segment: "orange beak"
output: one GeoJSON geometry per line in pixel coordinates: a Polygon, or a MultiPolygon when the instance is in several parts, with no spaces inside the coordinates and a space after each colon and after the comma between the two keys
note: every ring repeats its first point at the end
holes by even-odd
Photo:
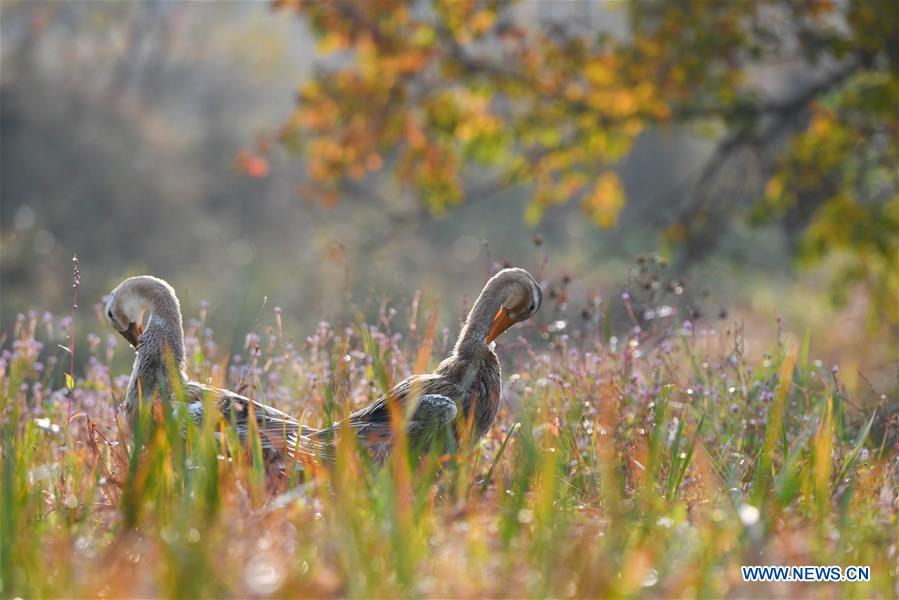
{"type": "Polygon", "coordinates": [[[511,316],[508,313],[505,308],[500,308],[495,316],[490,329],[486,337],[487,343],[490,343],[515,323],[511,316]]]}
{"type": "Polygon", "coordinates": [[[139,345],[139,337],[143,331],[142,325],[131,321],[126,331],[120,333],[136,350],[139,345]]]}

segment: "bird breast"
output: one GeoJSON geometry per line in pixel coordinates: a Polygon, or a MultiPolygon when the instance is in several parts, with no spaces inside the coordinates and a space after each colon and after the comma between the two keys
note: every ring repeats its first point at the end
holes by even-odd
{"type": "Polygon", "coordinates": [[[492,425],[498,409],[501,389],[501,373],[500,364],[495,353],[487,347],[479,356],[454,356],[447,360],[439,369],[449,379],[453,380],[459,387],[462,404],[461,420],[457,429],[461,437],[468,437],[474,441],[485,435],[492,425]]]}

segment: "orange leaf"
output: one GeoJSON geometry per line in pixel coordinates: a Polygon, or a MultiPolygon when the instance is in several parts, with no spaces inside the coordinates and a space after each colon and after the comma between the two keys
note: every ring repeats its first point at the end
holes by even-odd
{"type": "Polygon", "coordinates": [[[237,154],[235,161],[237,169],[250,177],[258,178],[262,178],[268,175],[269,171],[269,167],[268,162],[264,158],[253,153],[247,150],[243,150],[237,154]]]}

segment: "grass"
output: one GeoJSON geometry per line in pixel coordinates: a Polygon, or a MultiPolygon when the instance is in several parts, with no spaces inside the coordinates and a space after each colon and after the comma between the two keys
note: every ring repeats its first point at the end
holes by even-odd
{"type": "MultiPolygon", "coordinates": [[[[96,320],[85,348],[91,354],[69,392],[64,374],[69,319],[23,314],[3,345],[0,370],[0,597],[246,596],[633,597],[787,596],[894,597],[898,595],[899,467],[894,428],[874,426],[879,397],[849,396],[835,373],[811,360],[809,342],[786,337],[757,360],[744,356],[744,333],[734,326],[719,332],[673,318],[657,328],[636,327],[617,337],[600,308],[580,325],[561,323],[508,332],[499,350],[504,362],[505,402],[496,426],[478,447],[450,456],[430,455],[417,462],[398,452],[381,470],[366,464],[350,441],[342,440],[333,469],[312,469],[305,481],[272,491],[254,453],[227,438],[232,460],[220,460],[213,421],[198,429],[148,409],[134,437],[124,431],[115,405],[123,396],[128,374],[112,371],[117,358],[131,353],[96,320]],[[741,564],[870,565],[869,583],[752,584],[741,581],[741,564]]],[[[263,333],[249,335],[243,356],[224,356],[205,324],[205,308],[185,325],[190,376],[239,389],[317,426],[338,418],[422,365],[433,366],[453,339],[438,339],[434,318],[423,315],[400,335],[383,314],[375,326],[360,323],[339,330],[324,322],[302,343],[292,343],[282,330],[280,310],[263,320],[263,333]]],[[[642,312],[627,295],[626,310],[637,323],[642,312]]]]}

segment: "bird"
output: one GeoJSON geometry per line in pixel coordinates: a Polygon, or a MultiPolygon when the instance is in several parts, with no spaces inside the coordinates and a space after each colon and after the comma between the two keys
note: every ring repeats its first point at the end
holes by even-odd
{"type": "Polygon", "coordinates": [[[138,351],[126,393],[125,411],[130,423],[134,419],[141,399],[178,387],[191,420],[201,425],[205,418],[205,399],[211,399],[221,417],[233,425],[241,442],[246,443],[254,419],[266,461],[312,456],[325,462],[334,460],[337,432],[345,428],[352,430],[377,463],[383,463],[395,444],[395,428],[392,419],[402,419],[410,448],[427,449],[436,435],[450,425],[455,443],[474,443],[488,431],[496,417],[501,389],[501,368],[491,344],[512,325],[529,319],[541,308],[543,292],[535,278],[522,268],[505,268],[488,280],[465,320],[452,353],[430,374],[411,375],[367,406],[327,428],[318,429],[300,424],[288,414],[234,392],[192,381],[186,375],[180,303],[172,286],[157,277],[146,275],[127,278],[111,292],[106,304],[106,316],[112,326],[138,351]],[[149,312],[146,330],[140,324],[149,312]]]}
{"type": "Polygon", "coordinates": [[[179,416],[182,409],[198,425],[204,423],[206,402],[211,401],[218,411],[218,417],[230,422],[242,444],[247,442],[253,421],[258,432],[265,464],[272,465],[295,454],[304,435],[312,431],[282,411],[234,392],[190,380],[186,373],[182,317],[179,300],[172,286],[162,279],[148,275],[126,278],[109,295],[105,306],[106,316],[113,328],[135,348],[136,356],[127,389],[124,405],[127,420],[133,429],[140,401],[154,398],[157,394],[171,396],[173,413],[179,416]],[[141,324],[147,312],[149,316],[145,330],[141,324]]]}
{"type": "Polygon", "coordinates": [[[490,429],[496,417],[501,391],[501,367],[493,346],[494,340],[510,327],[534,316],[542,304],[543,290],[532,274],[521,268],[504,268],[488,280],[466,318],[451,354],[441,362],[433,373],[413,375],[403,380],[373,402],[330,427],[309,433],[309,439],[313,446],[333,437],[342,429],[353,430],[377,462],[384,462],[395,442],[394,419],[406,417],[405,430],[410,447],[427,448],[436,431],[452,423],[451,433],[457,446],[476,443],[490,429]]]}

